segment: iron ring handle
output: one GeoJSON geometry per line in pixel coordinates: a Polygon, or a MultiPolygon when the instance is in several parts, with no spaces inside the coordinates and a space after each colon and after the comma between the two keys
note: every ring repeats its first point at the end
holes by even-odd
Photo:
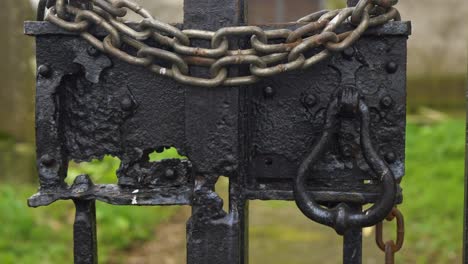
{"type": "Polygon", "coordinates": [[[342,203],[331,209],[328,209],[321,206],[311,197],[307,193],[305,185],[306,174],[309,169],[315,164],[329,144],[336,125],[339,108],[339,100],[335,98],[328,107],[324,131],[320,139],[311,152],[303,162],[298,170],[298,174],[294,182],[294,192],[296,203],[305,216],[318,223],[332,227],[338,234],[343,235],[345,231],[351,228],[360,228],[372,226],[382,221],[391,211],[394,206],[397,186],[396,181],[392,172],[384,161],[379,156],[371,143],[369,126],[370,122],[370,116],[368,106],[360,99],[358,105],[358,111],[361,121],[361,143],[365,159],[372,169],[378,176],[381,182],[382,191],[382,195],[378,201],[370,208],[364,212],[360,213],[351,213],[350,209],[346,204],[342,203]]]}

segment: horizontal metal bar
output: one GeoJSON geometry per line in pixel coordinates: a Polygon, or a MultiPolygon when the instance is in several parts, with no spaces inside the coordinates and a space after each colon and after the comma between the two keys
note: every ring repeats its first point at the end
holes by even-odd
{"type": "MultiPolygon", "coordinates": [[[[48,35],[52,34],[57,35],[78,35],[78,32],[72,32],[62,29],[55,25],[48,22],[36,21],[26,21],[24,24],[24,33],[31,36],[48,35]]],[[[364,35],[411,35],[411,22],[407,21],[399,22],[401,21],[390,21],[382,26],[368,29],[364,35]]],[[[257,25],[266,30],[285,28],[293,30],[299,27],[304,25],[304,23],[287,23],[283,24],[263,25],[257,25]]],[[[352,29],[352,26],[348,24],[338,28],[337,33],[343,32],[352,29]]],[[[98,30],[94,33],[100,36],[105,36],[106,32],[103,30],[98,30]]],[[[132,28],[136,28],[136,23],[127,23],[132,28]]],[[[184,25],[180,24],[174,24],[177,28],[182,29],[184,25]]]]}
{"type": "Polygon", "coordinates": [[[104,185],[96,185],[86,192],[80,192],[74,189],[61,189],[53,191],[41,191],[28,199],[28,206],[33,207],[46,206],[58,200],[83,199],[95,199],[109,204],[118,205],[137,205],[141,206],[164,205],[186,205],[190,204],[190,198],[192,194],[192,188],[187,186],[175,187],[161,187],[157,189],[153,189],[149,190],[124,188],[117,185],[109,184],[104,185]]]}
{"type": "MultiPolygon", "coordinates": [[[[330,191],[310,191],[309,193],[314,197],[316,201],[322,203],[337,202],[341,202],[359,204],[365,204],[374,202],[380,198],[381,194],[376,192],[374,193],[370,192],[366,193],[344,192],[330,191]]],[[[283,200],[294,201],[294,195],[292,191],[282,190],[267,190],[263,191],[251,190],[246,190],[244,191],[246,199],[251,200],[283,200]]],[[[398,204],[402,203],[402,198],[401,189],[399,188],[396,199],[396,203],[398,204]]]]}

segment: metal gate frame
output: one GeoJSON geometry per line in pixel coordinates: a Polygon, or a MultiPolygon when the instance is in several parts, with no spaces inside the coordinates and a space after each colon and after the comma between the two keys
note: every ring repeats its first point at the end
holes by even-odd
{"type": "MultiPolygon", "coordinates": [[[[248,200],[299,200],[298,205],[307,216],[332,227],[344,236],[343,263],[357,264],[362,262],[362,229],[348,225],[349,214],[362,215],[362,204],[382,202],[393,205],[402,202],[401,188],[390,190],[397,197],[381,202],[381,189],[369,167],[377,170],[387,187],[394,181],[399,182],[404,174],[404,148],[406,104],[406,41],[411,29],[409,22],[393,22],[367,32],[366,37],[349,50],[326,63],[304,72],[287,74],[244,87],[218,87],[214,89],[180,85],[171,80],[151,77],[127,65],[91,51],[86,43],[75,35],[46,22],[26,22],[25,33],[36,37],[38,68],[36,111],[38,167],[41,185],[41,191],[29,199],[29,205],[35,207],[48,205],[58,200],[73,200],[76,207],[74,230],[74,263],[97,263],[95,199],[117,205],[192,205],[192,215],[187,224],[187,264],[248,263],[248,200]],[[64,185],[69,160],[85,161],[105,154],[120,156],[123,164],[119,170],[119,185],[95,185],[87,175],[81,175],[71,187],[64,185]],[[334,102],[340,100],[341,107],[348,108],[354,103],[355,91],[358,84],[362,100],[357,111],[362,119],[346,116],[340,117],[342,138],[331,146],[319,144],[312,148],[315,142],[327,137],[327,112],[334,110],[334,102]],[[347,160],[349,168],[323,162],[317,166],[317,179],[305,178],[306,171],[300,171],[295,186],[296,171],[301,163],[315,161],[314,150],[322,157],[347,160]],[[169,160],[151,164],[143,156],[160,146],[176,146],[190,161],[169,160]],[[223,201],[214,191],[214,185],[221,174],[230,177],[229,213],[222,210],[223,201]],[[135,77],[114,75],[101,83],[101,75],[114,71],[139,75],[135,77]],[[340,92],[338,100],[333,88],[352,85],[351,96],[340,92]],[[330,212],[319,206],[311,209],[312,197],[327,207],[341,204],[330,212]],[[291,113],[303,112],[305,120],[295,121],[291,113]],[[280,130],[267,127],[271,121],[283,124],[280,130]],[[106,109],[96,98],[111,101],[106,109]],[[380,49],[371,53],[370,48],[376,46],[380,49]],[[278,146],[284,140],[292,143],[278,146]],[[154,130],[162,124],[163,130],[154,130]],[[328,149],[338,152],[330,154],[328,149]],[[173,107],[174,111],[163,110],[173,107]]],[[[213,30],[223,27],[245,24],[245,0],[184,0],[185,23],[179,27],[213,30]]],[[[194,67],[192,73],[203,75],[204,71],[194,67]]],[[[356,0],[347,2],[350,6],[356,4],[356,0]]],[[[272,29],[276,25],[261,26],[272,29]]],[[[292,29],[298,24],[287,24],[292,29]]],[[[243,45],[241,41],[232,45],[243,45]]]]}

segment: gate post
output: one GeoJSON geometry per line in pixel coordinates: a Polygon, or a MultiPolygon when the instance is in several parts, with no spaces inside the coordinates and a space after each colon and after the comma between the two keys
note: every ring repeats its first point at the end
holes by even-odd
{"type": "Polygon", "coordinates": [[[95,200],[86,200],[78,199],[74,200],[76,211],[74,226],[74,264],[98,264],[97,248],[96,227],[96,217],[95,200]]]}
{"type": "MultiPolygon", "coordinates": [[[[360,228],[349,229],[344,235],[343,240],[343,264],[362,264],[362,229],[360,228]]],[[[352,209],[356,212],[362,212],[362,205],[354,205],[352,209]]]]}
{"type": "MultiPolygon", "coordinates": [[[[187,225],[187,263],[192,264],[246,263],[247,256],[244,252],[247,238],[244,230],[246,226],[244,221],[247,217],[246,203],[241,197],[239,190],[240,182],[239,162],[240,158],[239,129],[239,87],[219,87],[215,89],[202,87],[188,86],[185,90],[185,127],[187,155],[194,166],[195,184],[192,202],[192,216],[187,225]],[[230,211],[226,214],[222,209],[222,200],[214,191],[214,185],[220,175],[211,175],[212,171],[223,171],[223,175],[230,178],[230,211]]],[[[223,27],[236,26],[244,24],[244,0],[184,0],[184,27],[190,29],[211,30],[215,31],[223,27]]],[[[205,77],[208,73],[200,67],[190,67],[191,74],[205,77]]],[[[206,46],[208,42],[200,40],[193,43],[198,46],[206,46]]],[[[230,47],[235,48],[239,43],[230,43],[230,47]]]]}

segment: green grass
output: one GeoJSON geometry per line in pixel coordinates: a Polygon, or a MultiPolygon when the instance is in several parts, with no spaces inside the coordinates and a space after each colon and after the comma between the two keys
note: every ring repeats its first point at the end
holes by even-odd
{"type": "MultiPolygon", "coordinates": [[[[72,246],[72,229],[74,218],[74,204],[70,201],[59,201],[47,207],[33,209],[27,207],[26,199],[37,191],[32,185],[5,185],[0,185],[0,227],[0,264],[16,263],[27,264],[31,263],[38,264],[73,263],[72,246]]],[[[167,220],[176,212],[177,207],[144,207],[114,206],[98,202],[96,211],[98,236],[99,263],[105,263],[110,257],[135,245],[154,238],[155,230],[157,224],[167,220]]],[[[96,160],[86,163],[70,163],[68,183],[72,183],[74,178],[81,174],[89,174],[96,183],[116,183],[115,171],[120,166],[120,159],[107,156],[102,161],[96,160]]],[[[161,153],[152,154],[151,160],[160,160],[166,158],[178,158],[177,151],[171,149],[161,153]]]]}
{"type": "MultiPolygon", "coordinates": [[[[34,188],[29,186],[14,186],[2,185],[0,189],[0,211],[2,212],[0,234],[0,263],[4,264],[15,263],[27,264],[32,263],[38,264],[73,263],[72,250],[72,227],[74,219],[74,207],[71,201],[58,202],[50,206],[34,209],[27,207],[26,200],[30,194],[34,193],[34,188]]],[[[133,244],[154,238],[154,227],[159,223],[169,218],[177,208],[147,207],[121,207],[98,203],[97,208],[98,236],[99,255],[100,263],[104,263],[113,253],[127,249],[133,244]]]]}
{"type": "Polygon", "coordinates": [[[401,208],[405,215],[406,225],[406,238],[405,251],[400,255],[409,257],[412,263],[455,263],[455,260],[461,260],[463,212],[464,157],[465,145],[465,121],[461,120],[449,120],[434,125],[420,126],[409,124],[407,129],[406,174],[402,184],[405,200],[401,208]]]}
{"type": "MultiPolygon", "coordinates": [[[[400,207],[405,215],[406,225],[406,239],[404,250],[397,256],[401,263],[460,263],[461,255],[463,212],[463,190],[465,126],[464,119],[442,121],[438,124],[426,125],[409,124],[407,130],[407,144],[406,175],[402,183],[405,199],[404,204],[400,207]]],[[[72,227],[74,215],[73,203],[69,201],[58,202],[50,206],[36,209],[26,207],[26,199],[35,192],[34,187],[25,185],[2,185],[0,189],[0,225],[0,263],[36,263],[40,264],[57,263],[72,263],[72,227]]],[[[100,263],[104,263],[109,257],[117,252],[121,252],[135,244],[151,239],[154,235],[154,227],[160,222],[169,218],[177,208],[145,207],[120,207],[98,203],[97,210],[99,250],[100,263]]],[[[70,182],[74,176],[83,173],[90,173],[96,182],[115,182],[115,169],[119,166],[120,160],[106,156],[103,161],[95,161],[85,164],[73,164],[70,169],[70,182]]],[[[177,157],[175,149],[160,155],[152,154],[151,160],[177,157]]]]}

